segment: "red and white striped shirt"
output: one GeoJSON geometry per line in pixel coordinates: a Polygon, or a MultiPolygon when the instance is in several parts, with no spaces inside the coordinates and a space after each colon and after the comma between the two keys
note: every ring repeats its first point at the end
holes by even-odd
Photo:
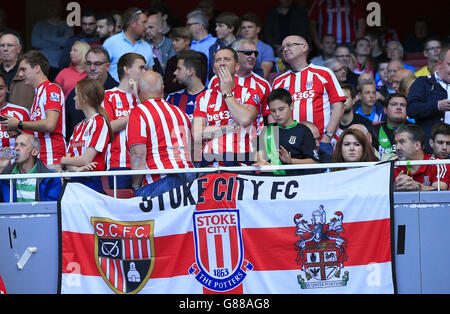
{"type": "MultiPolygon", "coordinates": [[[[220,126],[232,124],[234,120],[229,110],[221,92],[218,86],[205,91],[197,97],[196,106],[194,113],[194,118],[198,117],[206,119],[206,126],[220,126]]],[[[206,141],[203,148],[204,154],[214,154],[221,155],[225,153],[232,153],[236,154],[253,152],[252,142],[256,136],[256,118],[254,124],[246,128],[241,128],[239,132],[230,132],[218,137],[206,141]]],[[[260,101],[258,91],[237,85],[233,91],[234,96],[239,104],[254,108],[258,115],[260,111],[260,101]]]]}
{"type": "Polygon", "coordinates": [[[298,72],[289,71],[279,76],[274,80],[273,89],[282,88],[288,90],[291,94],[294,102],[293,119],[299,122],[308,121],[314,123],[318,128],[320,133],[323,134],[327,127],[331,117],[331,105],[337,102],[344,102],[346,99],[345,95],[333,72],[327,68],[311,64],[298,72]]]}
{"type": "Polygon", "coordinates": [[[82,156],[89,147],[93,148],[98,152],[94,158],[93,162],[98,162],[94,171],[105,171],[105,161],[106,149],[109,139],[108,127],[105,119],[99,114],[97,114],[89,119],[84,120],[75,126],[73,134],[69,142],[68,152],[72,156],[82,156]]]}
{"type": "MultiPolygon", "coordinates": [[[[258,92],[260,99],[260,110],[257,119],[258,131],[258,135],[263,125],[263,117],[269,115],[270,111],[268,106],[267,99],[271,91],[271,87],[268,81],[263,78],[252,71],[247,77],[242,77],[235,75],[236,80],[236,84],[246,88],[255,90],[258,92]]],[[[215,76],[210,80],[209,88],[217,87],[219,84],[219,80],[217,76],[215,76]]]]}
{"type": "Polygon", "coordinates": [[[49,81],[45,81],[36,88],[33,104],[30,111],[30,121],[38,121],[46,119],[46,115],[47,111],[54,110],[59,112],[60,114],[56,127],[52,132],[47,132],[43,133],[39,132],[34,132],[35,136],[40,139],[41,147],[41,151],[39,157],[45,165],[58,164],[60,163],[60,159],[66,154],[65,135],[65,99],[61,88],[56,84],[52,83],[49,81]]]}
{"type": "MultiPolygon", "coordinates": [[[[4,117],[9,116],[15,117],[21,121],[30,121],[29,113],[27,109],[21,106],[18,106],[13,104],[7,103],[4,107],[0,109],[0,115],[4,117]]],[[[15,141],[15,137],[10,137],[7,131],[0,124],[0,147],[7,147],[14,148],[15,141]]]]}
{"type": "Polygon", "coordinates": [[[364,18],[364,13],[354,0],[316,0],[312,5],[309,16],[310,19],[316,21],[318,24],[318,32],[321,39],[323,35],[330,34],[335,34],[337,43],[348,43],[356,41],[356,27],[357,21],[364,18]]]}
{"type": "MultiPolygon", "coordinates": [[[[190,129],[191,125],[189,119],[185,113],[177,107],[170,104],[162,99],[148,99],[131,111],[127,128],[127,148],[137,144],[145,144],[147,149],[146,160],[146,170],[154,170],[194,168],[190,155],[190,129]]],[[[167,175],[146,175],[143,184],[147,185],[156,181],[167,175]]]]}
{"type": "MultiPolygon", "coordinates": [[[[123,117],[128,117],[132,109],[136,107],[138,104],[137,98],[133,95],[120,90],[117,87],[112,89],[105,91],[105,95],[103,105],[109,117],[110,121],[113,121],[123,117]]],[[[108,170],[112,168],[131,168],[129,153],[126,146],[126,129],[116,133],[113,142],[108,145],[106,156],[106,169],[108,170]]]]}

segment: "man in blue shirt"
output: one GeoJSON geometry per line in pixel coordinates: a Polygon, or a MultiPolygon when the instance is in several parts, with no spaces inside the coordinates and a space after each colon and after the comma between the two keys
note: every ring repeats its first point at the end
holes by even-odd
{"type": "Polygon", "coordinates": [[[103,47],[107,50],[110,55],[111,60],[109,73],[118,83],[119,81],[117,70],[117,64],[120,57],[126,53],[132,52],[140,54],[146,59],[146,65],[151,70],[154,64],[152,49],[149,43],[142,39],[146,28],[147,15],[137,8],[128,8],[123,15],[124,31],[109,38],[103,43],[103,47]]]}

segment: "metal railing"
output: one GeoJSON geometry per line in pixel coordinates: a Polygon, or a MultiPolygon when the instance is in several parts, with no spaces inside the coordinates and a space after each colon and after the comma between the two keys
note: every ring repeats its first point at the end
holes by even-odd
{"type": "MultiPolygon", "coordinates": [[[[117,199],[117,176],[147,175],[156,174],[191,173],[237,172],[271,172],[279,170],[304,170],[321,169],[352,168],[367,167],[376,165],[387,162],[376,161],[378,162],[363,162],[327,163],[277,166],[272,166],[254,167],[250,166],[228,167],[219,166],[215,167],[197,168],[170,169],[160,170],[130,170],[108,171],[74,172],[41,173],[27,174],[4,174],[0,175],[0,180],[10,180],[10,203],[13,203],[13,180],[22,179],[53,178],[58,178],[63,179],[81,177],[92,177],[113,176],[113,189],[114,193],[113,197],[117,199]]],[[[401,166],[436,165],[450,164],[450,159],[444,159],[442,160],[426,160],[404,161],[396,161],[394,165],[401,166]]],[[[440,182],[440,171],[438,166],[438,183],[440,182]]],[[[438,184],[438,191],[440,190],[438,184]]]]}

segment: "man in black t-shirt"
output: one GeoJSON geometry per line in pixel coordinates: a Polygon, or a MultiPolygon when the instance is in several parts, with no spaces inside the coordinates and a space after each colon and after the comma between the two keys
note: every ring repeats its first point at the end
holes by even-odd
{"type": "MultiPolygon", "coordinates": [[[[258,138],[257,147],[257,161],[253,166],[260,167],[266,165],[310,164],[318,162],[317,152],[315,153],[316,144],[312,133],[308,127],[292,119],[293,102],[291,94],[284,89],[280,88],[271,92],[267,100],[271,114],[275,122],[264,128],[258,138]]],[[[282,175],[295,175],[304,174],[306,171],[298,170],[278,170],[273,174],[282,175]]]]}

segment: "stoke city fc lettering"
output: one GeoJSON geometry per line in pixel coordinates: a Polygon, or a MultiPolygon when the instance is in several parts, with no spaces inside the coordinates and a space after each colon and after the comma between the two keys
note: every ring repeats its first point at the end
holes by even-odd
{"type": "Polygon", "coordinates": [[[296,234],[301,238],[296,242],[295,247],[298,252],[297,259],[297,264],[301,266],[302,274],[298,274],[297,279],[299,284],[302,289],[306,289],[336,287],[341,287],[346,286],[349,279],[349,275],[348,271],[344,272],[342,278],[340,278],[344,263],[348,258],[345,248],[347,247],[347,240],[340,236],[344,232],[343,223],[343,212],[336,211],[333,218],[327,223],[326,220],[326,213],[323,205],[320,205],[318,210],[313,211],[312,216],[311,223],[303,219],[303,215],[299,213],[294,216],[294,222],[297,228],[296,234]],[[306,280],[302,276],[306,276],[306,280]]]}
{"type": "Polygon", "coordinates": [[[239,210],[224,210],[201,211],[194,213],[193,217],[194,227],[194,234],[196,261],[189,269],[189,273],[194,276],[198,282],[208,289],[219,292],[224,292],[233,289],[241,284],[245,278],[247,272],[253,270],[253,265],[244,259],[244,251],[240,225],[239,210]]]}

